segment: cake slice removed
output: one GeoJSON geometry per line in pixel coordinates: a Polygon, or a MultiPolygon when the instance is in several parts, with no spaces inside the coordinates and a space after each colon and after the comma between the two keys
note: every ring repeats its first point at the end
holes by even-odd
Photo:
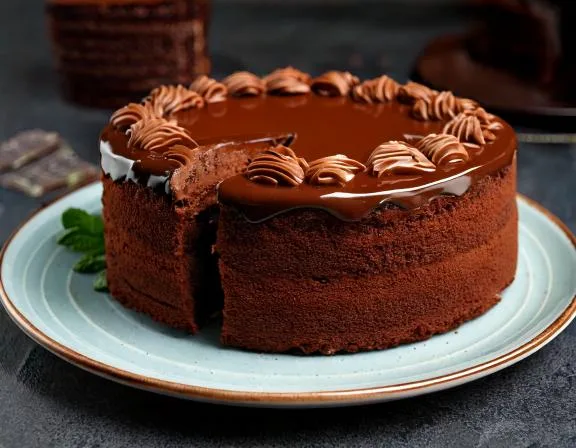
{"type": "MultiPolygon", "coordinates": [[[[175,328],[184,329],[194,333],[198,330],[198,322],[214,310],[220,309],[222,300],[216,258],[212,252],[219,210],[216,204],[216,185],[221,181],[242,171],[253,156],[278,143],[289,143],[293,135],[264,136],[245,136],[243,141],[227,141],[205,144],[187,152],[187,160],[167,178],[170,194],[165,194],[163,186],[151,187],[125,179],[133,174],[133,169],[124,169],[125,173],[119,172],[124,161],[114,158],[117,170],[113,179],[110,174],[104,176],[103,213],[107,259],[108,286],[112,295],[125,306],[146,313],[154,319],[175,328]]],[[[103,145],[103,161],[108,153],[103,145]]]]}

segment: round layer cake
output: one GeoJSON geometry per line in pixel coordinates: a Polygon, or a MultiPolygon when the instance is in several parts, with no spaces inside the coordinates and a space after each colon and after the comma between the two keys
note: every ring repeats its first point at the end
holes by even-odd
{"type": "Polygon", "coordinates": [[[101,136],[104,193],[103,197],[109,289],[118,301],[169,325],[196,333],[206,317],[223,308],[222,341],[226,345],[267,352],[334,353],[381,349],[426,338],[450,330],[492,308],[516,275],[517,233],[515,135],[510,126],[472,101],[410,82],[402,86],[387,76],[361,82],[350,73],[332,71],[315,78],[289,67],[260,78],[247,72],[236,73],[220,82],[202,76],[190,86],[165,86],[154,90],[141,104],[131,104],[115,112],[101,136]]]}

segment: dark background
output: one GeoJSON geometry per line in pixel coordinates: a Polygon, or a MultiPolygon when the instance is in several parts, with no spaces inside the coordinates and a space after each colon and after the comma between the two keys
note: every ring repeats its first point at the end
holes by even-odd
{"type": "MultiPolygon", "coordinates": [[[[0,447],[106,447],[255,446],[516,447],[576,447],[576,328],[574,324],[541,351],[509,369],[456,389],[403,401],[355,408],[289,411],[246,409],[192,403],[141,392],[98,378],[62,361],[26,338],[0,309],[0,447]]],[[[335,1],[336,6],[323,6],[330,1],[302,2],[253,2],[215,1],[211,42],[216,77],[244,67],[261,74],[288,63],[315,74],[327,69],[349,69],[362,77],[375,76],[385,71],[404,82],[419,51],[430,38],[444,32],[462,29],[466,26],[465,8],[450,1],[367,2],[335,1]]],[[[23,129],[37,127],[60,132],[84,158],[97,164],[99,156],[97,145],[98,134],[109,113],[80,108],[62,102],[51,62],[41,0],[1,0],[0,5],[0,140],[23,129]]],[[[539,201],[576,231],[576,148],[566,145],[519,144],[519,191],[539,201]]],[[[0,188],[0,243],[4,241],[16,225],[43,202],[0,188]]]]}

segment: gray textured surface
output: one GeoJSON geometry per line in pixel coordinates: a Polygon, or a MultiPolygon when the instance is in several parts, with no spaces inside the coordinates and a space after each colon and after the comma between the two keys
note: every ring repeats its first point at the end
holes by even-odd
{"type": "MultiPolygon", "coordinates": [[[[278,411],[224,407],[186,402],[133,390],[97,377],[65,363],[30,341],[10,322],[4,311],[0,311],[0,447],[80,447],[281,446],[492,447],[576,447],[576,325],[572,326],[540,352],[509,369],[456,389],[400,402],[346,409],[278,411]]],[[[456,16],[437,18],[426,23],[433,11],[411,8],[391,11],[372,6],[328,12],[317,8],[283,9],[229,5],[215,8],[212,45],[217,74],[248,66],[259,72],[289,63],[314,72],[334,67],[351,69],[365,77],[385,70],[405,80],[412,60],[426,40],[442,31],[463,26],[456,16]]],[[[62,102],[57,94],[46,41],[40,0],[3,0],[0,4],[0,139],[32,125],[60,131],[85,158],[97,162],[96,139],[107,113],[76,108],[62,102]]],[[[521,145],[519,157],[519,190],[544,204],[576,231],[576,148],[565,146],[521,145]]],[[[40,202],[0,189],[0,242],[40,202]]]]}

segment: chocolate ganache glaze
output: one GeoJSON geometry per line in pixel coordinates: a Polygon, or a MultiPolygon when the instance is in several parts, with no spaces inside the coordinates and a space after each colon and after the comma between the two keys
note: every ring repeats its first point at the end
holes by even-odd
{"type": "MultiPolygon", "coordinates": [[[[223,181],[218,188],[218,201],[239,208],[250,222],[259,222],[282,212],[298,208],[321,208],[344,220],[360,220],[381,204],[391,202],[405,208],[419,207],[442,195],[463,195],[474,182],[511,164],[514,158],[517,144],[513,129],[502,120],[478,108],[478,115],[474,113],[473,102],[459,98],[449,101],[454,104],[453,110],[444,109],[432,119],[415,118],[410,91],[430,93],[430,110],[434,111],[435,92],[410,82],[407,89],[393,89],[401,98],[371,96],[369,103],[351,89],[339,89],[347,95],[335,96],[314,93],[314,89],[303,89],[301,84],[312,80],[297,78],[298,89],[290,89],[295,78],[285,81],[275,75],[267,94],[256,89],[250,90],[250,96],[241,96],[242,86],[237,87],[224,101],[186,108],[163,118],[170,123],[171,140],[179,139],[177,152],[170,151],[170,147],[147,152],[140,147],[130,147],[129,141],[141,141],[130,134],[136,125],[127,130],[112,123],[105,128],[101,137],[102,169],[115,180],[130,179],[152,187],[162,186],[167,193],[179,194],[169,183],[173,171],[189,169],[182,151],[202,151],[216,146],[219,152],[245,145],[263,145],[262,151],[270,150],[270,145],[287,145],[308,172],[299,173],[297,182],[265,182],[251,170],[223,181]],[[388,146],[394,155],[394,169],[374,169],[374,160],[384,160],[388,146]],[[447,126],[452,119],[464,120],[463,112],[474,117],[473,129],[455,122],[447,126]],[[479,138],[482,130],[491,132],[496,138],[479,138]],[[416,161],[427,169],[413,169],[416,161]],[[396,153],[399,149],[407,153],[399,158],[396,153]],[[289,92],[277,89],[278,85],[289,88],[289,92]],[[434,143],[433,150],[427,145],[428,141],[434,143]],[[477,125],[476,116],[483,122],[477,125]]],[[[265,156],[257,167],[266,173],[265,156]]]]}

